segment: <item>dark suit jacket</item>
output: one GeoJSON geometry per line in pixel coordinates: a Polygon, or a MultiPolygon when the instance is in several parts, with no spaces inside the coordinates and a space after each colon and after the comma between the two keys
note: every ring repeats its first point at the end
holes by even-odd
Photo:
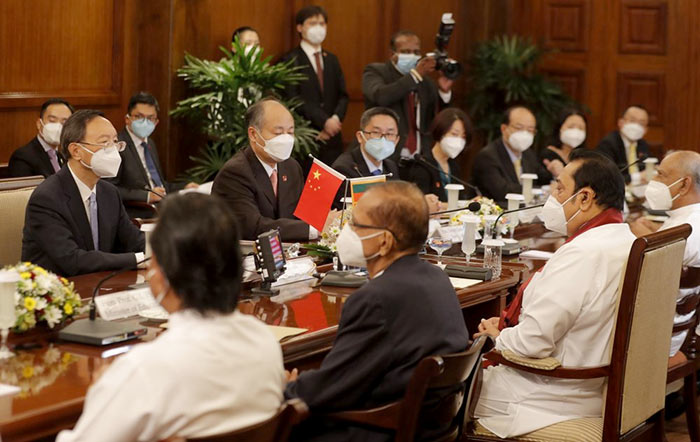
{"type": "MultiPolygon", "coordinates": [[[[349,297],[343,307],[336,337],[332,348],[319,369],[302,372],[297,380],[286,385],[285,398],[299,397],[308,404],[312,412],[324,412],[375,407],[401,398],[416,365],[425,357],[462,351],[467,347],[469,337],[455,292],[446,274],[437,267],[419,259],[417,255],[408,255],[392,263],[381,276],[368,282],[349,297]]],[[[366,430],[356,427],[346,427],[319,437],[324,441],[383,441],[391,439],[390,435],[366,430]]],[[[314,425],[308,431],[316,431],[319,427],[314,425]]],[[[312,440],[307,434],[302,440],[312,440]]]]}
{"type": "MultiPolygon", "coordinates": [[[[476,156],[473,166],[472,175],[473,182],[481,191],[483,195],[494,200],[500,204],[505,202],[505,195],[509,193],[522,193],[522,188],[509,155],[501,137],[481,149],[476,156]]],[[[537,154],[531,147],[522,153],[521,163],[522,173],[533,173],[538,175],[537,185],[542,185],[550,184],[552,177],[541,162],[537,154]]]]}
{"type": "Polygon", "coordinates": [[[51,176],[36,188],[29,200],[26,212],[23,236],[22,260],[32,262],[60,275],[67,276],[126,268],[136,265],[134,253],[144,251],[144,235],[130,221],[123,206],[117,189],[109,183],[99,180],[96,186],[100,241],[99,250],[94,250],[90,226],[80,193],[68,167],[63,167],[59,172],[51,176]]]}
{"type": "MultiPolygon", "coordinates": [[[[8,166],[8,172],[10,177],[16,177],[40,175],[47,177],[55,174],[48,155],[40,143],[36,136],[26,145],[15,150],[10,158],[8,166]]],[[[60,165],[64,165],[64,160],[61,154],[57,151],[57,157],[60,165]]]]}
{"type": "Polygon", "coordinates": [[[275,197],[269,177],[252,149],[247,147],[233,156],[218,173],[214,181],[212,192],[228,201],[236,213],[244,240],[255,240],[260,233],[279,227],[282,241],[305,241],[309,239],[309,225],[293,216],[295,210],[303,189],[304,181],[301,168],[297,162],[291,158],[278,164],[278,195],[275,197]]]}
{"type": "MultiPolygon", "coordinates": [[[[152,212],[150,211],[128,206],[129,201],[147,202],[149,193],[143,188],[150,187],[147,173],[143,166],[133,141],[128,131],[125,127],[118,134],[118,139],[126,142],[126,147],[124,151],[120,153],[122,161],[117,177],[106,180],[117,186],[122,199],[127,205],[127,211],[131,217],[152,217],[152,212]]],[[[162,171],[156,146],[153,140],[149,137],[148,142],[156,168],[163,182],[166,192],[174,192],[183,188],[185,186],[180,183],[169,183],[165,181],[165,176],[162,171]]]]}
{"type": "MultiPolygon", "coordinates": [[[[288,86],[285,93],[288,98],[298,97],[301,101],[301,106],[297,109],[300,114],[311,122],[315,129],[322,130],[327,119],[336,114],[342,122],[346,114],[349,99],[347,93],[343,71],[336,56],[323,49],[323,80],[324,86],[322,91],[315,71],[312,65],[316,61],[310,60],[301,47],[296,47],[282,57],[280,61],[284,62],[294,59],[294,66],[301,67],[300,72],[306,75],[307,79],[295,85],[288,86]]],[[[343,151],[342,134],[338,133],[324,144],[320,141],[318,159],[330,165],[343,151]]]]}
{"type": "MultiPolygon", "coordinates": [[[[345,152],[332,164],[332,168],[343,174],[348,178],[355,178],[371,176],[369,169],[363,156],[359,145],[351,150],[345,152]]],[[[399,180],[399,169],[395,162],[389,159],[385,159],[382,163],[383,172],[386,174],[391,173],[392,177],[387,177],[387,180],[399,180]]],[[[338,192],[333,207],[338,209],[342,208],[341,198],[346,185],[342,184],[338,192]]],[[[350,196],[350,190],[348,186],[348,194],[345,196],[350,196]]]]}
{"type": "MultiPolygon", "coordinates": [[[[425,165],[418,161],[412,161],[408,167],[408,180],[414,183],[426,194],[434,194],[442,201],[447,201],[447,193],[444,188],[438,171],[425,165]]],[[[449,174],[460,178],[460,168],[458,162],[454,159],[448,158],[449,174]]],[[[432,153],[432,149],[426,151],[422,154],[425,160],[436,167],[440,168],[432,153]]],[[[465,196],[471,192],[469,189],[465,189],[465,196]]]]}
{"type": "MultiPolygon", "coordinates": [[[[628,165],[628,161],[627,156],[623,141],[619,131],[612,131],[601,140],[596,149],[596,150],[605,155],[609,158],[621,169],[628,165]]],[[[637,154],[638,158],[649,155],[649,144],[643,139],[637,140],[637,154]]],[[[622,172],[626,182],[630,182],[630,175],[628,170],[622,172]]],[[[641,162],[638,166],[640,171],[645,170],[645,165],[641,162]]]]}
{"type": "Polygon", "coordinates": [[[406,135],[408,131],[407,102],[409,93],[413,91],[417,92],[420,104],[420,126],[422,153],[432,147],[429,129],[436,114],[442,108],[450,104],[443,102],[438,92],[437,86],[431,78],[425,77],[421,83],[416,83],[410,74],[404,75],[397,70],[391,61],[381,63],[373,63],[366,66],[363,73],[362,86],[366,109],[378,106],[388,107],[396,112],[400,116],[399,131],[401,138],[394,153],[391,158],[397,162],[406,141],[406,135]]]}

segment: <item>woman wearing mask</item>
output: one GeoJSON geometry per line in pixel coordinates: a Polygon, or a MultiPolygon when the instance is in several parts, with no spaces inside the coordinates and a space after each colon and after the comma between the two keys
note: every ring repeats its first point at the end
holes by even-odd
{"type": "Polygon", "coordinates": [[[560,115],[556,125],[554,128],[551,143],[540,155],[545,165],[553,174],[556,178],[569,160],[569,156],[574,149],[584,146],[584,142],[586,138],[587,121],[585,115],[580,111],[576,109],[566,109],[560,115]]]}
{"type": "Polygon", "coordinates": [[[434,118],[430,133],[434,142],[432,149],[424,151],[422,159],[416,161],[410,171],[410,181],[414,182],[424,193],[437,195],[441,201],[447,201],[447,193],[444,186],[454,182],[451,176],[460,177],[460,169],[456,157],[470,144],[473,132],[471,123],[467,115],[461,110],[457,108],[448,108],[443,110],[434,118]]]}

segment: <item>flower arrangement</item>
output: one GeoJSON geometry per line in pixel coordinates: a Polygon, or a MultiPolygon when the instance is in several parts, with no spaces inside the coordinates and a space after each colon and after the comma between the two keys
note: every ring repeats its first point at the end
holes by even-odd
{"type": "Polygon", "coordinates": [[[17,283],[17,288],[15,295],[16,322],[13,332],[24,332],[34,327],[43,320],[51,329],[77,314],[82,312],[80,296],[75,291],[73,283],[48,271],[41,267],[28,262],[24,262],[17,265],[7,267],[3,270],[16,271],[21,279],[17,283]]]}
{"type": "Polygon", "coordinates": [[[44,388],[53,384],[59,376],[65,372],[69,365],[78,359],[70,353],[62,352],[51,345],[45,352],[21,352],[14,357],[4,362],[0,368],[0,382],[17,386],[21,389],[19,397],[24,398],[38,394],[44,388]]]}
{"type": "Polygon", "coordinates": [[[351,219],[352,211],[352,206],[347,206],[345,210],[341,221],[341,217],[337,217],[331,224],[327,226],[325,230],[321,232],[320,239],[318,243],[305,244],[304,247],[307,251],[308,255],[325,259],[332,259],[336,252],[337,251],[336,244],[337,239],[342,229],[349,219],[351,219]]]}
{"type": "MultiPolygon", "coordinates": [[[[493,215],[497,216],[503,212],[503,209],[499,206],[491,199],[482,196],[478,196],[468,201],[467,205],[472,202],[478,202],[481,206],[479,212],[473,213],[467,209],[454,213],[450,219],[450,225],[461,225],[463,222],[463,217],[473,215],[480,217],[479,229],[483,231],[485,224],[485,216],[493,215]]],[[[505,226],[505,219],[502,217],[499,223],[502,230],[505,226]]]]}

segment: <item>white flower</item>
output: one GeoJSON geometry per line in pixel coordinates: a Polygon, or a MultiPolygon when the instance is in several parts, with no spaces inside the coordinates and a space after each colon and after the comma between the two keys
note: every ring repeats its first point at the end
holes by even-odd
{"type": "Polygon", "coordinates": [[[35,310],[44,310],[47,306],[48,304],[45,298],[41,297],[42,298],[36,298],[36,303],[35,310]]]}
{"type": "Polygon", "coordinates": [[[61,322],[62,318],[62,313],[60,309],[55,306],[51,305],[51,306],[47,307],[44,312],[44,316],[47,323],[50,328],[52,328],[57,324],[61,322]]]}
{"type": "Polygon", "coordinates": [[[44,294],[51,291],[53,283],[56,279],[56,277],[49,274],[39,274],[35,277],[34,281],[37,285],[36,292],[40,294],[44,294]]]}

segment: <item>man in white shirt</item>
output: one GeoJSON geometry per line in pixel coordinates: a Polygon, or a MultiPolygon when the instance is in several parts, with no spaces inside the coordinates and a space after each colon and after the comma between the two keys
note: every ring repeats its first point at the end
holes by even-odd
{"type": "Polygon", "coordinates": [[[80,110],[67,119],[61,132],[61,153],[67,160],[67,165],[39,185],[30,198],[27,206],[23,237],[22,260],[32,262],[58,274],[65,276],[133,267],[143,259],[144,235],[129,220],[116,188],[100,178],[115,177],[121,163],[119,152],[124,149],[124,143],[117,140],[116,130],[99,110],[80,110]]]}
{"type": "Polygon", "coordinates": [[[216,197],[194,193],[172,197],[163,203],[159,220],[151,239],[153,254],[148,274],[151,290],[171,314],[168,329],[152,342],[139,345],[115,361],[90,389],[87,395],[82,416],[73,430],[60,432],[58,442],[79,441],[121,442],[126,441],[156,441],[172,437],[197,438],[225,434],[266,420],[277,412],[282,402],[285,377],[279,343],[263,323],[236,310],[241,283],[242,259],[238,244],[240,239],[233,210],[216,197]]]}
{"type": "MultiPolygon", "coordinates": [[[[631,224],[632,231],[638,236],[643,236],[659,230],[663,230],[686,223],[690,224],[692,228],[691,234],[687,239],[683,262],[684,270],[688,267],[700,267],[700,154],[693,151],[675,151],[664,158],[657,168],[658,175],[648,184],[647,201],[653,209],[668,210],[669,218],[661,225],[642,217],[631,224]]],[[[669,357],[673,358],[677,354],[686,338],[687,332],[673,334],[669,357]]],[[[678,302],[688,295],[697,292],[698,289],[679,289],[678,302]]],[[[683,322],[691,318],[694,313],[686,315],[676,315],[674,322],[683,322]]]]}
{"type": "MultiPolygon", "coordinates": [[[[557,250],[541,271],[534,274],[523,291],[522,304],[517,324],[499,331],[497,317],[481,321],[478,335],[487,334],[495,338],[495,348],[500,351],[509,350],[521,356],[532,358],[555,357],[565,366],[590,367],[609,363],[609,347],[614,324],[618,290],[631,246],[635,238],[628,225],[621,221],[624,198],[624,183],[622,175],[611,161],[596,152],[577,149],[558,178],[556,187],[541,214],[548,229],[569,235],[567,243],[557,250]]],[[[604,379],[578,380],[556,379],[528,373],[504,366],[494,366],[484,371],[483,386],[475,413],[482,425],[500,437],[518,436],[566,420],[583,417],[600,417],[602,413],[604,379]]]]}

